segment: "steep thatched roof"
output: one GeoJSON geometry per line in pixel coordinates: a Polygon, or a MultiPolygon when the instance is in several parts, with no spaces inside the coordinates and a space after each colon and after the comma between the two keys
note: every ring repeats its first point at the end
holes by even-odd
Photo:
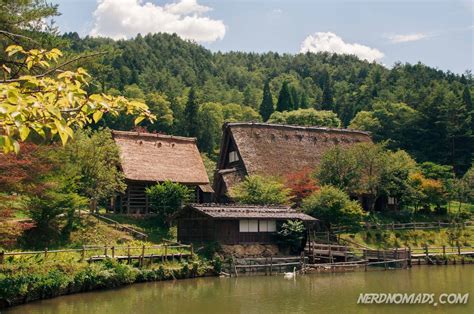
{"type": "Polygon", "coordinates": [[[112,131],[113,138],[120,150],[121,166],[125,175],[126,179],[137,181],[156,182],[161,182],[166,180],[186,184],[196,184],[207,185],[209,181],[204,165],[196,145],[196,139],[183,137],[136,132],[112,131]]]}
{"type": "MultiPolygon", "coordinates": [[[[331,128],[294,126],[263,123],[229,123],[224,126],[224,144],[227,137],[231,137],[234,141],[239,154],[248,175],[256,174],[281,176],[290,173],[300,171],[305,168],[315,168],[319,163],[323,154],[329,149],[337,145],[344,147],[360,142],[371,142],[369,133],[361,131],[331,128]]],[[[218,169],[222,169],[225,156],[221,152],[218,169]]]]}
{"type": "Polygon", "coordinates": [[[288,207],[276,206],[237,205],[208,204],[193,204],[185,206],[184,210],[189,209],[195,210],[209,217],[217,219],[275,219],[280,220],[293,219],[305,221],[317,221],[317,219],[306,214],[297,211],[288,207]]]}

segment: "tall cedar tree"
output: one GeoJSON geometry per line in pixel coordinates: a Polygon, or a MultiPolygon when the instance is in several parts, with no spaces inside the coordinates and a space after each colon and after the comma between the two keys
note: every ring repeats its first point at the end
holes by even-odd
{"type": "Polygon", "coordinates": [[[196,95],[194,88],[191,88],[191,89],[188,96],[188,100],[185,109],[185,118],[187,122],[187,127],[186,125],[187,130],[186,135],[192,137],[197,137],[199,133],[199,125],[198,116],[199,106],[197,102],[196,95]]]}
{"type": "Polygon", "coordinates": [[[292,86],[290,89],[291,100],[292,104],[292,110],[296,110],[300,108],[299,99],[299,97],[298,92],[296,88],[292,86]]]}
{"type": "Polygon", "coordinates": [[[308,97],[306,93],[307,92],[303,92],[301,96],[301,98],[299,104],[299,108],[302,109],[308,109],[309,107],[309,102],[308,97]]]}
{"type": "Polygon", "coordinates": [[[471,96],[470,91],[468,86],[465,86],[462,97],[463,97],[463,102],[469,115],[470,115],[471,120],[470,123],[471,131],[474,132],[474,108],[471,96]]]}
{"type": "Polygon", "coordinates": [[[266,122],[274,111],[274,106],[270,88],[268,81],[267,81],[264,86],[263,93],[263,97],[262,102],[260,106],[259,112],[262,117],[263,121],[265,121],[266,122]]]}
{"type": "Polygon", "coordinates": [[[285,111],[291,111],[293,108],[293,106],[288,83],[286,80],[282,85],[279,95],[277,105],[276,111],[282,112],[285,111]]]}
{"type": "Polygon", "coordinates": [[[329,73],[325,70],[322,75],[321,82],[321,87],[323,91],[322,98],[322,109],[325,110],[333,110],[334,108],[333,94],[331,86],[331,82],[329,73]]]}

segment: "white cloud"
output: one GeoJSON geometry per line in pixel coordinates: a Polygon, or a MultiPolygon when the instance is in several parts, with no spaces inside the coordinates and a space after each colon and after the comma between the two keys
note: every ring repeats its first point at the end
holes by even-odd
{"type": "Polygon", "coordinates": [[[200,42],[212,42],[224,37],[226,30],[224,23],[220,20],[215,20],[202,15],[212,9],[206,6],[199,5],[196,0],[181,0],[161,6],[141,0],[98,0],[98,5],[94,13],[94,26],[90,33],[91,36],[98,36],[109,37],[115,39],[121,39],[133,37],[139,33],[143,34],[160,32],[171,33],[175,33],[185,39],[191,39],[200,42]]]}
{"type": "Polygon", "coordinates": [[[387,36],[388,39],[393,43],[400,43],[416,41],[429,37],[429,35],[424,33],[412,33],[408,34],[400,34],[387,36]]]}
{"type": "Polygon", "coordinates": [[[340,54],[348,54],[355,55],[361,59],[364,59],[370,62],[379,60],[384,57],[383,53],[377,49],[366,46],[356,43],[347,43],[342,40],[342,38],[331,32],[318,32],[313,35],[309,35],[303,42],[301,46],[300,52],[304,53],[307,52],[328,52],[340,54]]]}

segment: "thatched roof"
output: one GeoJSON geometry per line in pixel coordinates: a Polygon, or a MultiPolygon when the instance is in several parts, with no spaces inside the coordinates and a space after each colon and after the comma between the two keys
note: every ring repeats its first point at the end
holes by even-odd
{"type": "MultiPolygon", "coordinates": [[[[280,176],[310,168],[314,169],[319,163],[323,154],[329,149],[337,145],[344,147],[360,142],[370,142],[371,138],[368,132],[344,129],[316,127],[310,127],[260,123],[229,123],[224,125],[224,136],[223,143],[226,143],[226,137],[232,137],[248,175],[256,174],[280,176]]],[[[217,169],[222,169],[225,157],[222,151],[217,169]]]]}
{"type": "Polygon", "coordinates": [[[154,182],[161,182],[166,180],[186,184],[196,184],[205,185],[210,183],[202,160],[197,147],[195,138],[190,138],[158,134],[135,132],[112,131],[113,138],[120,150],[121,166],[127,180],[154,182]]]}
{"type": "Polygon", "coordinates": [[[317,219],[306,214],[297,211],[289,207],[275,206],[240,205],[207,204],[192,204],[186,206],[183,210],[191,209],[209,217],[217,219],[270,219],[283,220],[292,219],[306,221],[317,221],[317,219]]]}

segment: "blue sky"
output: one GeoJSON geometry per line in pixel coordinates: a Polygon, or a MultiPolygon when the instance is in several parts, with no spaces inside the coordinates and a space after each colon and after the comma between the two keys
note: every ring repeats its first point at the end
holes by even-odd
{"type": "Polygon", "coordinates": [[[105,36],[115,38],[128,38],[139,32],[144,33],[161,31],[178,33],[181,37],[194,40],[213,51],[228,51],[232,50],[262,52],[271,51],[294,53],[302,51],[325,51],[356,54],[361,58],[391,66],[396,61],[415,63],[419,61],[428,65],[457,73],[474,68],[474,5],[472,0],[434,1],[400,1],[368,0],[362,1],[350,0],[320,1],[298,0],[287,1],[269,0],[223,0],[217,1],[195,0],[55,0],[62,15],[56,18],[56,22],[62,32],[76,31],[81,35],[105,36]]]}

